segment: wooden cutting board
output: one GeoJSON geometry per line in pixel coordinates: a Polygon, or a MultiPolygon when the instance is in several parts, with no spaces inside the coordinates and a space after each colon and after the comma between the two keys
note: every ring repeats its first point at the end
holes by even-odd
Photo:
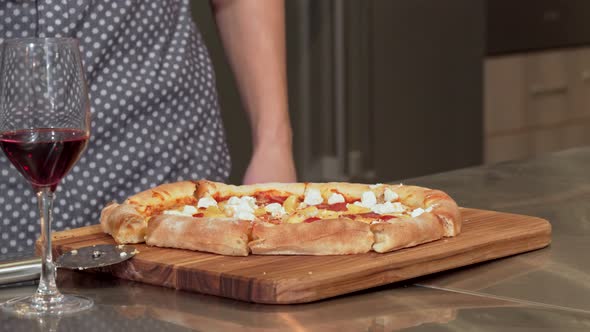
{"type": "MultiPolygon", "coordinates": [[[[221,296],[245,301],[274,304],[305,303],[433,273],[545,247],[551,242],[551,226],[548,221],[535,217],[472,209],[462,209],[463,219],[463,230],[459,236],[385,254],[371,253],[359,255],[335,256],[264,256],[230,257],[185,250],[151,247],[141,244],[135,245],[140,253],[126,262],[99,270],[121,278],[174,288],[221,296]]],[[[103,233],[99,225],[53,233],[54,255],[77,248],[97,244],[114,243],[111,237],[103,233]]]]}

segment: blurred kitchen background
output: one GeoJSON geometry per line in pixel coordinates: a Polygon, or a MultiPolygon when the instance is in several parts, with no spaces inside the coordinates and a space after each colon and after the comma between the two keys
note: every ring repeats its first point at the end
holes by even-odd
{"type": "MultiPolygon", "coordinates": [[[[286,0],[288,62],[290,109],[294,133],[295,156],[300,181],[320,181],[341,180],[373,183],[401,179],[486,163],[525,158],[590,143],[590,46],[590,0],[286,0]]],[[[251,150],[249,127],[211,15],[208,1],[192,1],[194,17],[207,42],[216,68],[218,88],[233,160],[232,183],[239,183],[247,165],[251,150]]]]}

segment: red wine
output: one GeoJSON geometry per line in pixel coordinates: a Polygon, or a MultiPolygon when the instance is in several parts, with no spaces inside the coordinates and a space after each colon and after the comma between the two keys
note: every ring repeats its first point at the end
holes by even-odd
{"type": "Polygon", "coordinates": [[[88,135],[85,131],[73,129],[58,129],[53,128],[49,129],[21,130],[0,134],[0,146],[8,158],[21,174],[37,188],[50,186],[53,192],[60,181],[70,170],[78,160],[88,141],[88,135]]]}

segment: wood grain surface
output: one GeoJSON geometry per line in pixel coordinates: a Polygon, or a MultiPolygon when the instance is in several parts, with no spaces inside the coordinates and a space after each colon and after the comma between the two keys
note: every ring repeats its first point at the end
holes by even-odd
{"type": "MultiPolygon", "coordinates": [[[[359,255],[337,256],[265,256],[231,257],[193,251],[152,247],[141,244],[135,247],[141,252],[126,262],[98,270],[121,278],[174,288],[221,296],[245,301],[274,304],[305,303],[455,268],[546,247],[551,241],[551,226],[548,221],[535,217],[463,208],[463,230],[459,236],[385,254],[371,253],[359,255]]],[[[95,225],[53,234],[53,250],[56,255],[73,249],[96,244],[114,243],[111,237],[105,234],[95,225]]]]}

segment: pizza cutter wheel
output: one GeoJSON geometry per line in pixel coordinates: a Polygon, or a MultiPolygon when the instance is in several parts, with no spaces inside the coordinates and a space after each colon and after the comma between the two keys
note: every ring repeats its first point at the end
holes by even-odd
{"type": "MultiPolygon", "coordinates": [[[[55,265],[59,268],[82,270],[116,264],[133,257],[138,252],[133,246],[102,244],[72,250],[63,254],[56,259],[55,265]]],[[[4,262],[0,262],[0,288],[39,279],[41,270],[41,259],[37,257],[35,258],[27,258],[14,261],[4,262]]]]}
{"type": "Polygon", "coordinates": [[[95,245],[72,250],[64,253],[57,258],[56,265],[59,268],[63,268],[81,270],[106,266],[116,264],[132,258],[137,252],[134,246],[120,245],[102,244],[100,245],[95,245]]]}

